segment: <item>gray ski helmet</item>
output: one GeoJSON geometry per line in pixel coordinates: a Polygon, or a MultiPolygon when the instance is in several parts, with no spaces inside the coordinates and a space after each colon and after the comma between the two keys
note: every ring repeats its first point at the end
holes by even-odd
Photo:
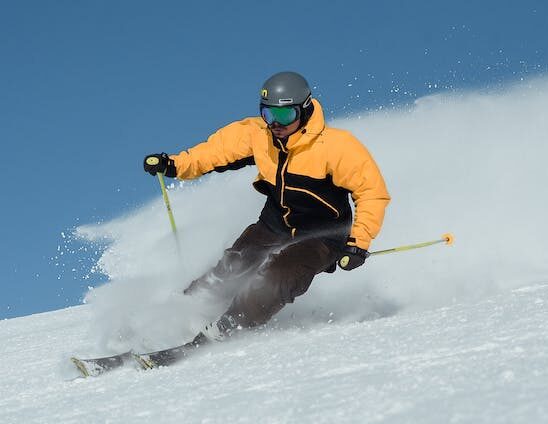
{"type": "Polygon", "coordinates": [[[261,89],[261,106],[299,106],[300,112],[300,126],[303,126],[310,118],[314,110],[312,102],[311,91],[305,77],[295,72],[288,71],[275,74],[266,80],[261,89]]]}
{"type": "Polygon", "coordinates": [[[311,92],[308,84],[304,77],[297,73],[293,72],[281,72],[272,76],[263,84],[261,92],[261,104],[268,106],[277,106],[300,105],[306,108],[305,103],[310,103],[311,92]]]}

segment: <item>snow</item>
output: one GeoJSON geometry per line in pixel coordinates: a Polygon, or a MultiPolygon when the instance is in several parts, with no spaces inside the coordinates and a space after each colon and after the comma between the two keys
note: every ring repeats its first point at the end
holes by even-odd
{"type": "Polygon", "coordinates": [[[457,236],[454,247],[437,246],[410,252],[371,258],[357,271],[318,275],[309,291],[279,313],[268,326],[214,345],[171,367],[142,372],[128,367],[94,379],[73,379],[78,374],[68,359],[72,355],[88,356],[110,354],[130,349],[151,350],[183,343],[224,309],[206,297],[183,297],[181,290],[217,260],[221,253],[257,215],[264,199],[250,188],[254,169],[205,177],[202,181],[172,186],[170,194],[182,248],[178,255],[161,198],[111,222],[79,227],[78,235],[90,243],[109,241],[96,267],[110,278],[110,282],[87,293],[85,305],[54,312],[1,321],[0,423],[98,422],[263,422],[267,423],[410,422],[548,423],[548,251],[545,247],[548,204],[546,193],[548,145],[548,80],[536,78],[495,92],[478,91],[436,95],[418,100],[411,108],[371,113],[361,119],[342,119],[332,124],[350,130],[366,143],[384,172],[393,199],[380,238],[372,245],[375,250],[437,238],[449,230],[457,236]]]}
{"type": "Polygon", "coordinates": [[[317,323],[311,326],[262,329],[213,346],[172,367],[140,372],[129,367],[97,378],[70,380],[72,371],[60,365],[74,349],[84,348],[88,342],[84,337],[91,312],[87,306],[0,322],[0,334],[3,341],[0,390],[0,423],[85,422],[95,423],[116,422],[208,423],[227,422],[303,423],[366,422],[398,423],[407,422],[541,423],[548,421],[548,349],[548,323],[546,311],[548,284],[538,284],[474,302],[461,303],[421,312],[408,312],[370,321],[347,323],[317,323]]]}

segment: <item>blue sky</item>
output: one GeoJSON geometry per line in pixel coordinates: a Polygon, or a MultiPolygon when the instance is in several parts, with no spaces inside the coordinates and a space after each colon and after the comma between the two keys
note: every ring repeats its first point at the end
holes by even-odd
{"type": "Polygon", "coordinates": [[[417,1],[357,1],[353,2],[307,1],[289,3],[245,1],[232,2],[120,1],[21,1],[0,3],[0,138],[4,155],[0,217],[2,222],[0,319],[78,304],[88,285],[97,284],[101,278],[83,279],[93,262],[93,252],[77,251],[86,247],[63,239],[76,225],[106,220],[129,211],[158,195],[157,182],[142,172],[142,156],[157,151],[176,152],[197,143],[228,122],[257,113],[258,92],[262,81],[279,70],[296,70],[305,75],[323,103],[328,117],[351,116],[364,110],[401,104],[440,90],[499,86],[509,81],[540,74],[548,71],[548,7],[544,1],[417,1]]]}

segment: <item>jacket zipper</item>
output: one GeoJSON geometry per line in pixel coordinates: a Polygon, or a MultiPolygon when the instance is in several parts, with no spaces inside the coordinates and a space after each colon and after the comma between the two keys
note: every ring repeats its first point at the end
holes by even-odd
{"type": "Polygon", "coordinates": [[[288,222],[288,218],[291,212],[290,208],[284,204],[285,180],[289,158],[289,153],[288,151],[280,140],[276,139],[280,147],[279,159],[284,156],[283,161],[281,168],[279,167],[280,180],[281,184],[280,195],[280,204],[283,210],[286,210],[282,217],[284,222],[286,226],[290,229],[291,235],[294,239],[296,232],[296,228],[292,227],[288,222]]]}

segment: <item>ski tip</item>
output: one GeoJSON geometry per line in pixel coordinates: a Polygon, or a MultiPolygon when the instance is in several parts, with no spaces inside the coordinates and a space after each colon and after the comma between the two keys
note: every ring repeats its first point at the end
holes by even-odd
{"type": "Polygon", "coordinates": [[[80,372],[84,378],[90,377],[90,374],[82,361],[75,357],[71,357],[70,359],[71,361],[77,368],[80,372]]]}

